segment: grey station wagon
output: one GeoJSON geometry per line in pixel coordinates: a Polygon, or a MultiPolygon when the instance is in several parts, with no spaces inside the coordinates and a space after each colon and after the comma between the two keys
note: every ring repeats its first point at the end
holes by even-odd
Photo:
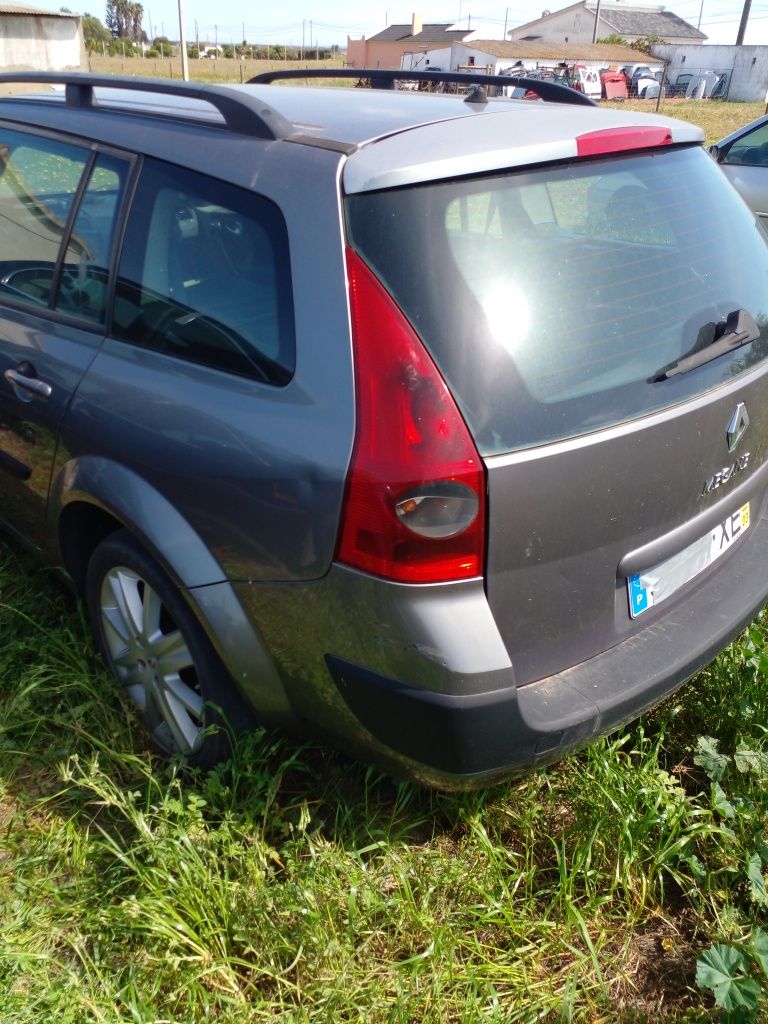
{"type": "Polygon", "coordinates": [[[638,715],[704,666],[759,610],[768,596],[768,251],[762,228],[703,149],[700,129],[668,119],[599,109],[581,96],[567,104],[392,91],[262,84],[225,87],[76,75],[16,74],[39,89],[0,100],[0,509],[6,528],[64,568],[84,600],[104,658],[160,747],[206,765],[227,752],[228,730],[249,720],[308,730],[401,773],[440,786],[478,785],[548,761],[638,715]]]}

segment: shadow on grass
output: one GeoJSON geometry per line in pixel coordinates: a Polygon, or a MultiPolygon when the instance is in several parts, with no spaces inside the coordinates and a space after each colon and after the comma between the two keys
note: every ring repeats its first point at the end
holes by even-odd
{"type": "Polygon", "coordinates": [[[211,815],[224,814],[262,823],[268,833],[285,831],[294,817],[310,814],[313,828],[327,840],[354,849],[381,842],[427,842],[442,828],[448,829],[509,789],[506,785],[463,796],[434,793],[413,783],[399,781],[324,745],[261,729],[234,737],[232,757],[208,773],[164,761],[153,752],[132,711],[94,651],[83,609],[57,576],[13,548],[0,547],[0,627],[4,640],[0,654],[0,777],[7,792],[22,802],[43,799],[72,804],[71,811],[89,813],[80,793],[70,794],[61,785],[62,766],[74,759],[83,764],[97,759],[104,770],[110,770],[125,788],[145,787],[148,780],[172,779],[203,795],[211,815]]]}

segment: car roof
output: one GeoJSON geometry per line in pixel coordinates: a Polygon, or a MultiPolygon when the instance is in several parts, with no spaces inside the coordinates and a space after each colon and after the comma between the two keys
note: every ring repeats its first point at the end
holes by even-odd
{"type": "MultiPolygon", "coordinates": [[[[684,123],[669,118],[561,104],[490,98],[486,103],[467,103],[465,96],[404,91],[313,86],[247,85],[227,84],[215,87],[218,92],[225,91],[262,101],[289,121],[296,132],[327,141],[335,140],[358,147],[390,135],[426,125],[457,119],[502,114],[515,118],[518,129],[524,129],[527,137],[534,122],[544,120],[553,138],[568,134],[574,117],[585,124],[626,125],[653,123],[682,127],[684,123]]],[[[201,99],[141,91],[125,92],[119,89],[95,88],[94,94],[97,105],[138,114],[165,116],[221,124],[224,119],[216,109],[201,99]]],[[[0,107],[7,101],[64,101],[64,89],[56,88],[48,93],[0,98],[0,107]]]]}
{"type": "MultiPolygon", "coordinates": [[[[337,149],[349,156],[343,173],[346,192],[357,192],[467,174],[576,158],[578,135],[655,126],[668,129],[673,143],[701,143],[705,137],[699,127],[662,116],[557,103],[499,99],[468,103],[466,96],[328,86],[230,85],[209,90],[210,95],[241,97],[251,110],[263,108],[291,128],[284,140],[337,149]]],[[[129,88],[93,88],[93,117],[110,111],[196,122],[222,128],[226,123],[225,113],[204,99],[205,87],[195,82],[196,96],[165,94],[143,89],[134,79],[129,88]]],[[[59,87],[48,93],[0,98],[0,114],[5,103],[65,103],[64,89],[59,87]]]]}

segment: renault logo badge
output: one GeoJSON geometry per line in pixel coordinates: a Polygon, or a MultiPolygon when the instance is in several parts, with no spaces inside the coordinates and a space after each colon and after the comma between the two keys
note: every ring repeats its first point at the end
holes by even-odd
{"type": "Polygon", "coordinates": [[[733,452],[736,448],[747,429],[749,424],[749,417],[744,403],[739,403],[734,412],[729,422],[727,429],[727,444],[729,452],[733,452]]]}

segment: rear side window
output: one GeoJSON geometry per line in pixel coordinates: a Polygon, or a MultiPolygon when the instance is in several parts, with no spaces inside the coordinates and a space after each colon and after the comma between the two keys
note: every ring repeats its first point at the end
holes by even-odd
{"type": "Polygon", "coordinates": [[[270,201],[223,182],[176,167],[150,161],[145,162],[130,217],[119,270],[112,329],[117,338],[185,360],[280,386],[291,380],[295,362],[293,311],[286,227],[279,209],[270,201]]]}
{"type": "Polygon", "coordinates": [[[347,210],[351,243],[376,271],[426,343],[457,398],[483,454],[495,454],[581,434],[684,401],[727,380],[763,359],[768,349],[768,253],[765,236],[709,157],[698,148],[685,148],[437,183],[348,197],[347,210]],[[694,370],[654,382],[657,372],[715,335],[733,311],[745,309],[761,327],[759,340],[694,370]]]}
{"type": "Polygon", "coordinates": [[[0,299],[54,309],[96,323],[103,321],[110,259],[119,204],[128,164],[64,142],[2,128],[0,132],[0,299]]]}

